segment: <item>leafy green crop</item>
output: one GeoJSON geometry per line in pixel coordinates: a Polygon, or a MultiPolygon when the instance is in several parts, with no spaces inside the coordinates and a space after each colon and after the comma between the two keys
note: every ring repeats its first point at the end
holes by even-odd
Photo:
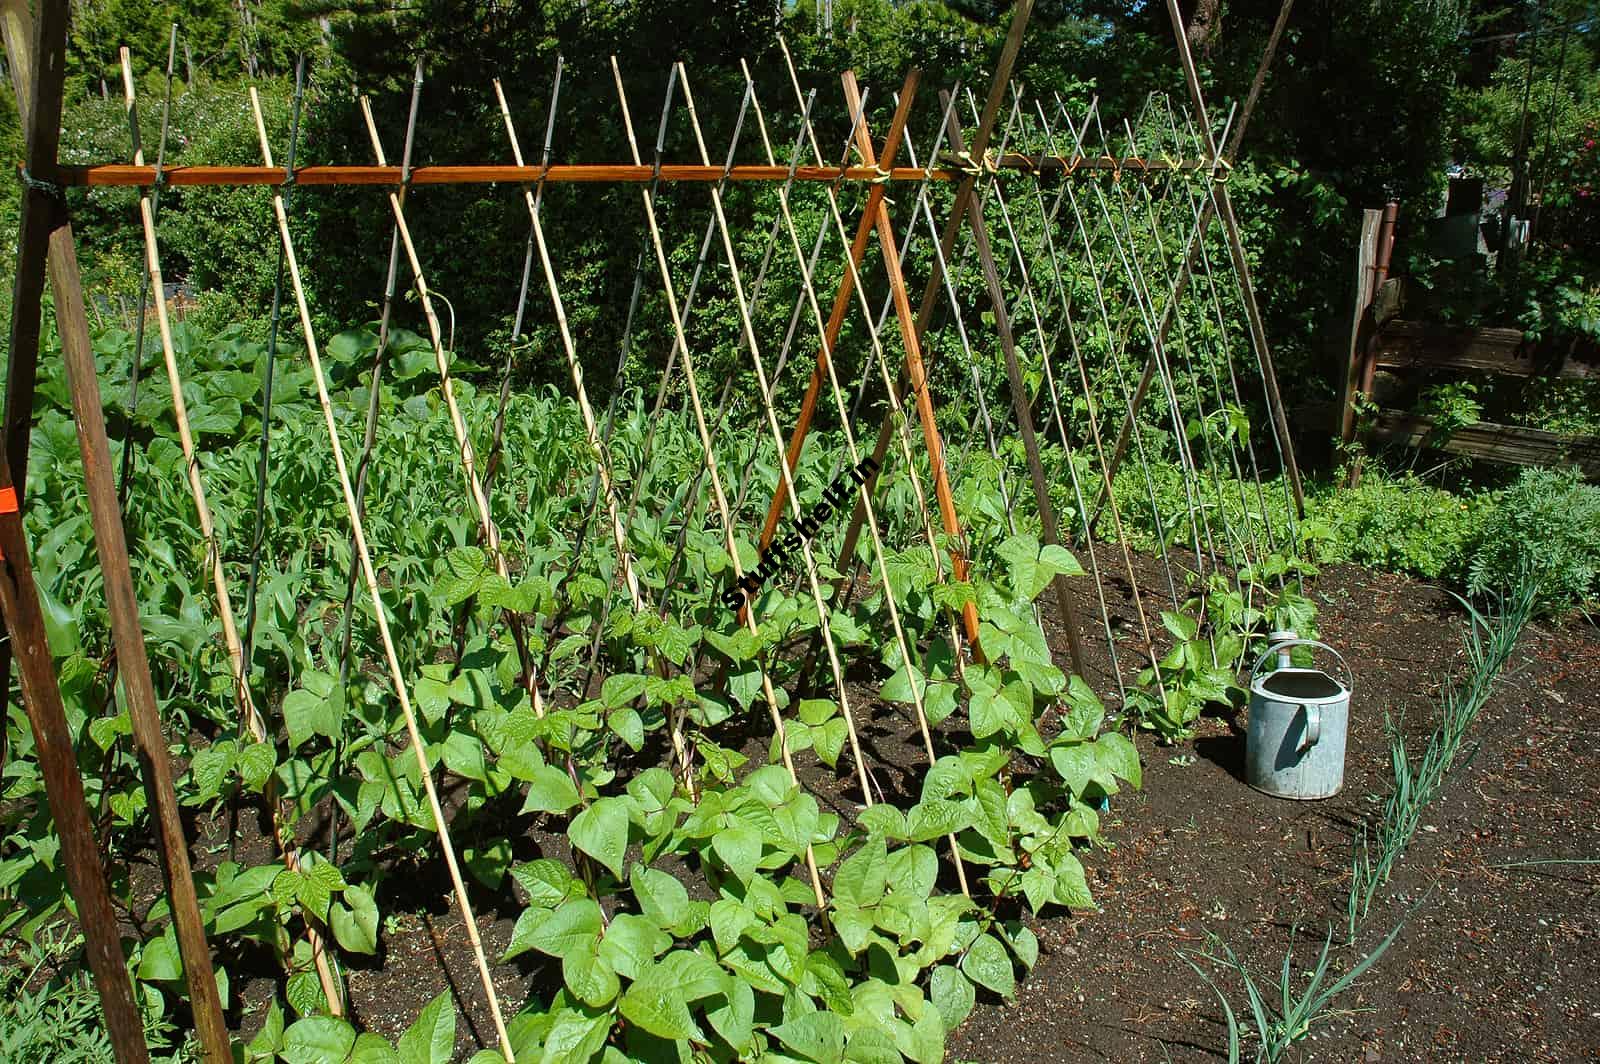
{"type": "MultiPolygon", "coordinates": [[[[812,752],[818,773],[845,772],[847,724],[838,692],[802,687],[802,649],[822,625],[814,601],[780,577],[761,589],[751,633],[718,601],[733,569],[705,497],[685,490],[703,459],[685,416],[666,414],[648,464],[638,460],[650,422],[639,396],[620,408],[610,452],[621,495],[640,489],[627,540],[656,608],[635,612],[619,587],[607,538],[583,531],[590,465],[573,405],[551,393],[514,396],[493,503],[511,555],[507,578],[476,543],[425,342],[401,330],[392,339],[367,505],[368,529],[432,772],[451,784],[450,825],[469,874],[487,890],[511,890],[523,907],[504,958],[543,953],[561,973],[551,998],[533,997],[509,1025],[517,1055],[582,1061],[695,1049],[725,1058],[772,1053],[807,1059],[943,1059],[945,1038],[983,995],[1010,996],[1039,953],[1019,911],[1094,907],[1081,858],[1100,838],[1097,808],[1107,795],[1141,783],[1139,757],[1087,684],[1057,668],[1033,603],[1054,577],[1084,574],[1073,553],[979,519],[970,530],[971,582],[950,583],[925,543],[889,552],[889,582],[828,608],[828,626],[884,705],[907,714],[919,695],[936,733],[937,761],[911,768],[912,800],[845,815],[790,779],[777,735],[767,734],[763,672],[773,680],[791,757],[812,752]],[[681,719],[700,775],[696,802],[657,760],[670,721],[681,719]],[[505,612],[521,617],[546,698],[544,715],[531,713],[505,612]],[[948,641],[948,614],[971,602],[978,612],[983,657],[968,662],[948,641]],[[573,859],[519,859],[511,841],[534,826],[566,836],[573,859]],[[887,617],[886,591],[900,604],[915,660],[902,660],[887,617]],[[816,860],[828,904],[819,910],[807,853],[816,860]],[[952,876],[952,844],[966,880],[952,876]]],[[[372,616],[357,606],[353,666],[340,681],[339,630],[350,551],[306,369],[279,356],[266,544],[251,679],[274,731],[266,743],[240,735],[169,416],[150,388],[125,407],[130,336],[113,330],[97,338],[112,429],[136,445],[129,543],[160,696],[181,763],[180,801],[210,813],[275,798],[285,831],[299,835],[338,810],[339,838],[322,853],[301,849],[299,869],[229,860],[196,876],[204,918],[220,959],[249,944],[277,959],[280,991],[247,1059],[447,1060],[455,1032],[448,1000],[435,1001],[396,1048],[331,1016],[302,931],[316,927],[344,958],[380,954],[400,872],[432,854],[434,823],[393,693],[381,681],[372,616]]],[[[31,469],[29,516],[50,632],[88,789],[121,853],[144,845],[148,812],[108,669],[110,647],[63,383],[47,361],[31,469]]],[[[262,347],[235,328],[208,337],[180,324],[176,338],[226,568],[237,580],[245,567],[262,347]]],[[[4,928],[31,937],[66,903],[26,730],[14,716],[5,779],[4,928]]],[[[129,963],[147,1001],[170,1013],[185,993],[175,938],[162,901],[146,914],[129,963]]],[[[338,419],[356,427],[364,409],[373,334],[352,329],[326,343],[338,419]]],[[[777,476],[745,443],[726,433],[718,462],[751,473],[739,526],[755,528],[777,476]]],[[[903,469],[887,469],[880,516],[890,542],[920,543],[920,518],[903,469]]],[[[795,474],[807,507],[829,482],[839,442],[823,434],[795,474]]],[[[487,435],[494,397],[457,383],[470,430],[487,435]]],[[[836,554],[842,521],[816,533],[818,559],[836,554]]],[[[224,959],[217,973],[226,1002],[234,964],[224,959]]]]}

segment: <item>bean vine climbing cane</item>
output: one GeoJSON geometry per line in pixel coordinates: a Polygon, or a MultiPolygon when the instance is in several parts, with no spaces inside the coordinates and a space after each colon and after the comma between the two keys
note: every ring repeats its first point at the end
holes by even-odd
{"type": "MultiPolygon", "coordinates": [[[[742,578],[743,570],[734,536],[732,519],[716,462],[714,444],[704,413],[692,358],[684,332],[680,311],[656,217],[653,197],[643,189],[642,200],[656,262],[662,281],[673,329],[673,337],[680,359],[723,533],[724,543],[736,578],[742,578]]],[[[763,696],[766,701],[785,768],[792,783],[799,785],[780,704],[766,665],[761,663],[760,678],[763,696]]],[[[619,70],[613,57],[612,67],[625,127],[633,156],[637,161],[639,154],[619,70]]],[[[813,845],[807,841],[806,863],[817,906],[824,911],[827,904],[813,845]]],[[[746,611],[742,623],[752,636],[759,636],[756,620],[746,611]]],[[[870,803],[870,791],[865,797],[870,803]]]]}
{"type": "MultiPolygon", "coordinates": [[[[465,886],[410,697],[408,684],[394,643],[354,488],[348,471],[306,296],[281,193],[275,189],[272,196],[273,209],[303,330],[306,351],[339,482],[390,677],[406,728],[410,747],[415,757],[428,805],[502,1052],[508,1061],[515,1059],[500,1003],[465,886]]],[[[271,148],[258,109],[257,126],[262,156],[267,166],[272,166],[271,148]]]]}

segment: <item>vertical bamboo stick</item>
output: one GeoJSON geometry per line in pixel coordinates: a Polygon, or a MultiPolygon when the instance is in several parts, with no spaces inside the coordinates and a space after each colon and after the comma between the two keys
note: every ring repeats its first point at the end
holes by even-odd
{"type": "MultiPolygon", "coordinates": [[[[585,430],[586,439],[592,452],[607,512],[615,552],[633,608],[638,612],[646,609],[645,599],[619,515],[608,450],[600,434],[587,393],[582,366],[578,359],[540,217],[540,203],[533,190],[525,186],[522,191],[530,218],[531,231],[552,304],[585,430]]],[[[696,791],[690,750],[684,734],[682,709],[675,707],[669,722],[669,733],[681,779],[692,798],[696,791]]],[[[520,145],[500,80],[494,79],[494,88],[516,164],[524,165],[520,145]]],[[[651,654],[653,662],[661,676],[668,675],[666,665],[659,655],[651,654]]]]}
{"type": "MultiPolygon", "coordinates": [[[[924,704],[924,684],[916,680],[913,647],[905,633],[887,566],[887,557],[870,494],[863,483],[856,486],[865,508],[871,542],[898,651],[906,669],[918,726],[931,767],[937,759],[924,704]]],[[[811,309],[819,336],[826,337],[827,330],[790,207],[786,188],[779,198],[781,216],[788,233],[804,294],[811,309]]],[[[859,467],[862,460],[835,368],[831,344],[824,339],[828,380],[852,467],[859,467]]],[[[970,897],[969,883],[954,833],[948,836],[953,863],[962,892],[970,897]]],[[[703,143],[685,75],[685,92],[698,143],[703,143]]],[[[757,106],[758,122],[769,164],[776,164],[757,106]]],[[[742,61],[748,91],[752,93],[754,82],[742,61]]]]}
{"type": "MultiPolygon", "coordinates": [[[[714,443],[706,421],[692,359],[685,336],[678,303],[656,217],[653,198],[648,188],[641,188],[641,197],[658,270],[661,276],[672,323],[675,343],[681,358],[698,434],[702,444],[716,507],[723,527],[724,542],[736,579],[742,578],[743,570],[733,532],[733,523],[716,460],[714,443]]],[[[801,786],[786,739],[787,732],[768,670],[763,661],[760,665],[761,684],[785,766],[794,785],[801,786]]],[[[614,56],[611,63],[630,148],[636,163],[640,157],[619,69],[614,56]]],[[[819,911],[824,911],[827,905],[813,848],[808,842],[806,852],[806,863],[819,911]]],[[[748,611],[742,611],[743,624],[753,636],[759,634],[755,620],[748,611]]]]}
{"type": "MultiPolygon", "coordinates": [[[[833,639],[828,613],[808,541],[801,540],[800,551],[818,617],[851,747],[866,807],[873,805],[870,783],[856,725],[844,683],[843,670],[833,639]]],[[[726,260],[729,266],[742,328],[757,378],[764,411],[774,442],[781,453],[784,449],[782,435],[772,405],[772,391],[765,371],[750,315],[731,235],[723,209],[720,191],[712,187],[711,199],[726,260]]],[[[797,522],[804,518],[787,460],[778,464],[792,513],[797,522]]],[[[620,95],[623,89],[614,56],[612,61],[620,95]]],[[[706,158],[704,142],[698,139],[698,127],[696,123],[697,141],[702,157],[706,158]]],[[[687,372],[689,356],[686,344],[681,352],[687,372]]],[[[656,232],[653,205],[649,214],[652,231],[656,232]]],[[[685,85],[686,102],[693,114],[693,104],[685,85]]],[[[631,125],[624,110],[625,118],[632,144],[631,125]]],[[[667,276],[664,260],[661,273],[667,276]]],[[[682,77],[682,66],[679,62],[678,69],[682,77]]]]}
{"type": "MultiPolygon", "coordinates": [[[[390,631],[356,496],[346,463],[320,357],[313,324],[280,190],[275,187],[271,199],[302,326],[307,351],[340,486],[356,543],[358,555],[388,667],[442,851],[503,1054],[514,1064],[514,1054],[478,929],[434,782],[424,743],[410,701],[407,684],[390,631]]],[[[272,167],[271,150],[255,91],[251,89],[264,164],[272,167]]]]}
{"type": "MultiPolygon", "coordinates": [[[[157,325],[173,403],[173,411],[185,462],[186,478],[196,510],[200,535],[204,544],[231,674],[242,727],[259,743],[267,738],[266,727],[249,691],[248,672],[234,618],[220,551],[206,495],[182,389],[182,380],[175,353],[165,296],[150,195],[140,194],[139,209],[145,244],[145,264],[153,291],[157,325]]],[[[124,46],[120,52],[126,108],[131,121],[136,124],[134,87],[129,50],[124,46]]],[[[134,165],[144,165],[143,147],[135,146],[134,165]]]]}
{"type": "MultiPolygon", "coordinates": [[[[190,426],[181,373],[177,364],[167,309],[151,196],[140,194],[140,213],[145,246],[146,269],[155,300],[157,325],[173,403],[173,411],[185,457],[186,474],[202,541],[206,548],[219,618],[227,652],[241,727],[257,743],[271,741],[264,720],[250,695],[248,666],[233,617],[230,593],[190,426]]],[[[327,960],[322,938],[307,916],[308,936],[320,982],[333,1015],[342,1015],[342,1003],[338,985],[327,960]]],[[[298,870],[299,863],[292,839],[281,829],[276,800],[270,788],[266,796],[274,825],[274,840],[290,870],[298,870]]],[[[132,128],[137,129],[136,95],[129,50],[125,46],[120,52],[125,104],[132,128]]],[[[135,165],[144,165],[142,148],[135,137],[134,153],[135,165]]]]}
{"type": "MultiPolygon", "coordinates": [[[[1021,434],[1041,524],[1041,539],[1047,544],[1060,544],[1060,537],[1039,450],[1024,380],[1016,352],[1009,311],[990,243],[980,198],[973,196],[966,201],[967,220],[980,260],[1006,370],[1014,414],[1021,434]]],[[[1064,578],[1059,573],[1051,579],[1063,627],[1068,637],[1068,648],[1073,671],[1081,676],[1085,674],[1077,614],[1064,578]]],[[[952,112],[949,140],[957,152],[963,152],[963,137],[952,112]]]]}
{"type": "MultiPolygon", "coordinates": [[[[356,469],[355,489],[358,505],[363,505],[380,414],[381,384],[389,337],[394,296],[397,290],[400,248],[399,227],[393,227],[377,341],[372,365],[363,442],[356,469]]],[[[353,633],[354,605],[359,566],[354,559],[353,535],[349,547],[352,558],[347,577],[339,658],[341,684],[348,681],[353,633]]],[[[403,203],[409,184],[414,137],[423,79],[423,63],[420,57],[415,61],[406,134],[402,151],[400,199],[403,203]]]]}
{"type": "MultiPolygon", "coordinates": [[[[387,196],[395,222],[395,227],[413,275],[413,282],[427,322],[442,394],[446,401],[466,488],[478,516],[481,535],[498,575],[509,582],[511,574],[484,486],[477,472],[475,453],[465,422],[456,399],[441,327],[418,255],[408,227],[399,193],[391,190],[387,196]]],[[[502,614],[510,631],[518,658],[522,682],[536,716],[543,716],[544,706],[520,617],[513,611],[505,609],[502,614]]],[[[367,98],[362,97],[361,107],[378,165],[386,165],[384,151],[367,98]]]]}

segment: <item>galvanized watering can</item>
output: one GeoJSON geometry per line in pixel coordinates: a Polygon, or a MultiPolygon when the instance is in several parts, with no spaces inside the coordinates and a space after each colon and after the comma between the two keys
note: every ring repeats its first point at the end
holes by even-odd
{"type": "Polygon", "coordinates": [[[1247,783],[1263,792],[1283,798],[1307,800],[1331,797],[1342,788],[1350,701],[1353,678],[1348,666],[1334,648],[1313,640],[1294,638],[1294,633],[1273,633],[1273,641],[1257,660],[1250,674],[1249,718],[1245,767],[1247,783]],[[1289,652],[1295,646],[1313,647],[1334,656],[1344,673],[1344,683],[1321,669],[1293,667],[1289,652]],[[1278,667],[1262,676],[1262,666],[1272,659],[1278,667]]]}

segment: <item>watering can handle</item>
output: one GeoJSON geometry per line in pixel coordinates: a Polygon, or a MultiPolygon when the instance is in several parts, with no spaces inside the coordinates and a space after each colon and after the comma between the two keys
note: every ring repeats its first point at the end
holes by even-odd
{"type": "Polygon", "coordinates": [[[1305,706],[1306,721],[1304,739],[1299,752],[1303,752],[1313,746],[1319,741],[1321,728],[1320,724],[1321,706],[1313,704],[1305,706]]]}
{"type": "Polygon", "coordinates": [[[1259,656],[1250,672],[1250,679],[1252,683],[1259,673],[1262,665],[1279,651],[1293,646],[1307,646],[1325,650],[1336,659],[1344,672],[1346,690],[1353,690],[1353,673],[1343,657],[1332,647],[1319,641],[1298,638],[1273,643],[1259,656]]]}

